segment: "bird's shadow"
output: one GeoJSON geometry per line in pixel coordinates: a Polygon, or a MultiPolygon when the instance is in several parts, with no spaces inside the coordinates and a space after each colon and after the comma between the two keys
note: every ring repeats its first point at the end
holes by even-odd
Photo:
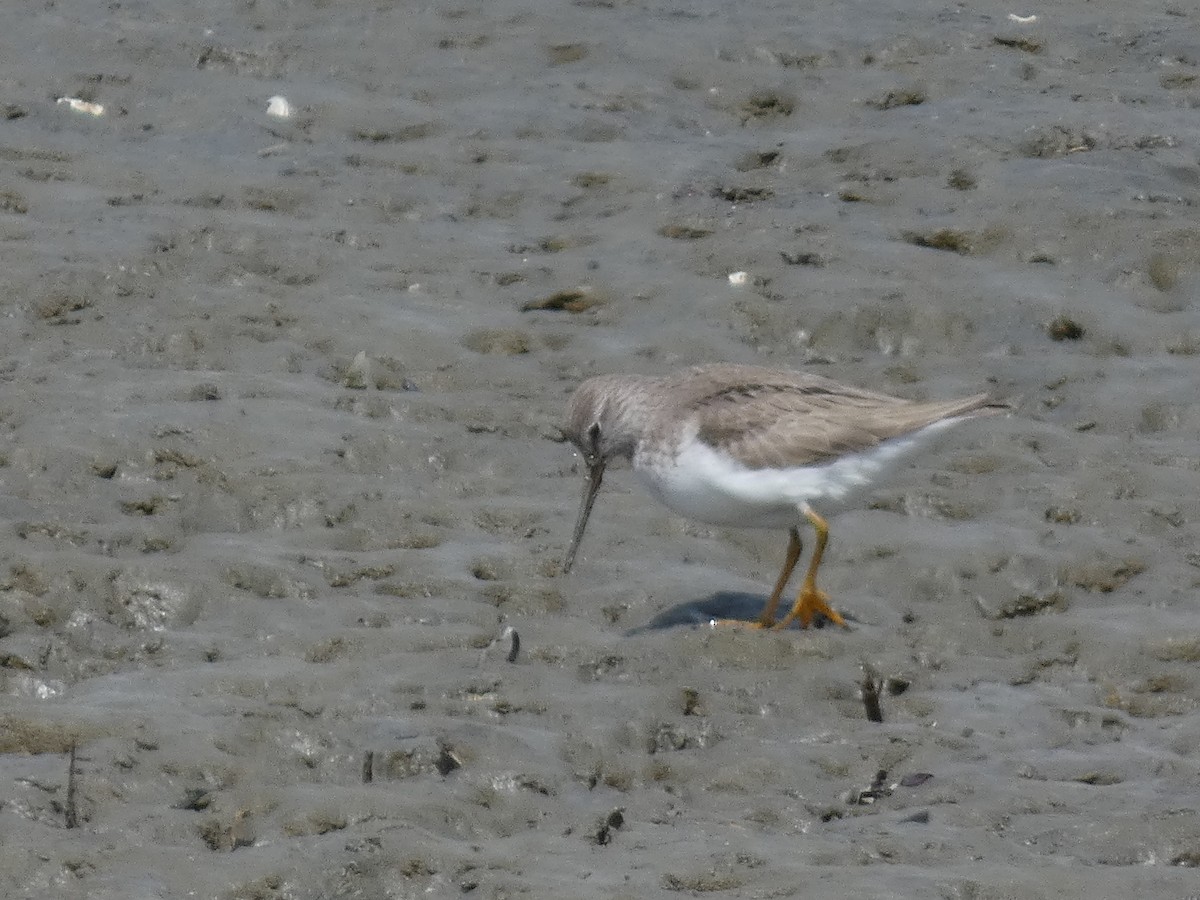
{"type": "MultiPolygon", "coordinates": [[[[626,637],[679,626],[707,625],[715,620],[730,622],[744,622],[748,625],[756,624],[769,598],[765,595],[741,591],[717,591],[706,597],[681,603],[660,612],[649,621],[626,631],[626,637]]],[[[823,627],[828,621],[818,614],[814,627],[823,627]]],[[[788,607],[786,602],[779,611],[780,616],[786,614],[788,607]]],[[[798,624],[791,626],[798,628],[798,624]]]]}

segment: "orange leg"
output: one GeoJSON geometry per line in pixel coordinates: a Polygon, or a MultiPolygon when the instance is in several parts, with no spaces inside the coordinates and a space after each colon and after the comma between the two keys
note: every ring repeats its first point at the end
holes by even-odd
{"type": "Polygon", "coordinates": [[[769,628],[775,625],[775,614],[784,591],[802,551],[802,544],[798,529],[794,527],[789,530],[789,541],[784,564],[771,595],[760,616],[757,625],[763,628],[769,628]]]}
{"type": "MultiPolygon", "coordinates": [[[[802,627],[807,627],[819,612],[832,622],[845,628],[849,628],[843,617],[828,605],[829,596],[815,586],[815,576],[828,540],[829,529],[826,521],[805,502],[800,509],[812,524],[818,537],[811,561],[794,605],[790,612],[773,627],[782,629],[789,626],[791,622],[798,619],[802,627]]],[[[774,608],[769,603],[768,610],[774,613],[774,608]]],[[[789,575],[790,570],[785,568],[789,575]]]]}

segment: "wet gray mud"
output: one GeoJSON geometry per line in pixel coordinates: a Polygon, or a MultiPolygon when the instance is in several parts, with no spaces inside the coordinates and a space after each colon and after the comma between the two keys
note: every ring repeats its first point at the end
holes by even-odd
{"type": "Polygon", "coordinates": [[[0,893],[13,898],[643,897],[706,894],[731,897],[1180,898],[1195,894],[1200,853],[1200,656],[1196,368],[1200,274],[1200,19],[1190,3],[1061,1],[1025,9],[930,3],[650,3],[122,2],[59,1],[0,10],[0,231],[5,277],[0,345],[0,893]],[[776,575],[787,536],[687,523],[646,497],[628,471],[610,471],[573,573],[558,574],[581,489],[581,467],[557,431],[566,396],[586,375],[618,371],[657,373],[716,359],[801,368],[908,397],[946,397],[984,390],[1021,400],[1015,416],[967,423],[835,519],[822,584],[855,627],[767,632],[706,624],[712,616],[754,617],[776,575]],[[274,94],[295,107],[287,120],[265,114],[274,94]],[[100,117],[56,99],[102,104],[100,117]]]}

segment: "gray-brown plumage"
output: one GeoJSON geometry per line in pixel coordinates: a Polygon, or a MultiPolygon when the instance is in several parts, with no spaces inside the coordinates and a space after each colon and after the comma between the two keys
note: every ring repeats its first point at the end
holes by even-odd
{"type": "Polygon", "coordinates": [[[956,400],[919,402],[848,386],[816,374],[743,365],[718,364],[694,367],[663,377],[613,375],[596,377],[583,382],[570,401],[565,436],[584,452],[590,452],[588,430],[595,422],[601,423],[601,436],[611,450],[603,456],[632,455],[641,443],[664,447],[682,422],[694,416],[698,424],[697,437],[752,469],[819,464],[842,455],[863,450],[944,419],[1009,411],[1011,405],[982,394],[956,400]]]}
{"type": "MultiPolygon", "coordinates": [[[[608,460],[617,456],[629,457],[659,499],[686,515],[709,522],[772,526],[782,514],[788,522],[811,521],[818,530],[818,544],[802,596],[819,594],[811,582],[824,545],[825,523],[807,501],[847,492],[847,485],[866,483],[886,462],[916,441],[903,441],[962,419],[1008,411],[1012,406],[983,394],[956,400],[917,402],[849,386],[809,373],[750,366],[720,364],[694,367],[663,377],[608,375],[587,379],[571,397],[564,434],[583,454],[590,474],[564,570],[570,570],[608,460]]],[[[799,535],[793,524],[789,559],[763,621],[773,621],[773,609],[799,552],[799,535]]],[[[791,616],[807,621],[799,600],[791,616]]]]}

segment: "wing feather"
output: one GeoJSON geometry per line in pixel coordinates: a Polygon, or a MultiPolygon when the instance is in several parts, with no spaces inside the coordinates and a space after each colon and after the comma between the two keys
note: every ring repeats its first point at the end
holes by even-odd
{"type": "Polygon", "coordinates": [[[817,375],[748,366],[716,365],[690,369],[673,378],[672,395],[696,417],[699,439],[741,461],[747,468],[786,467],[820,464],[845,454],[866,450],[885,440],[913,432],[942,419],[965,415],[981,415],[1006,410],[1009,405],[991,400],[986,394],[946,401],[917,402],[845,385],[817,375]]]}

